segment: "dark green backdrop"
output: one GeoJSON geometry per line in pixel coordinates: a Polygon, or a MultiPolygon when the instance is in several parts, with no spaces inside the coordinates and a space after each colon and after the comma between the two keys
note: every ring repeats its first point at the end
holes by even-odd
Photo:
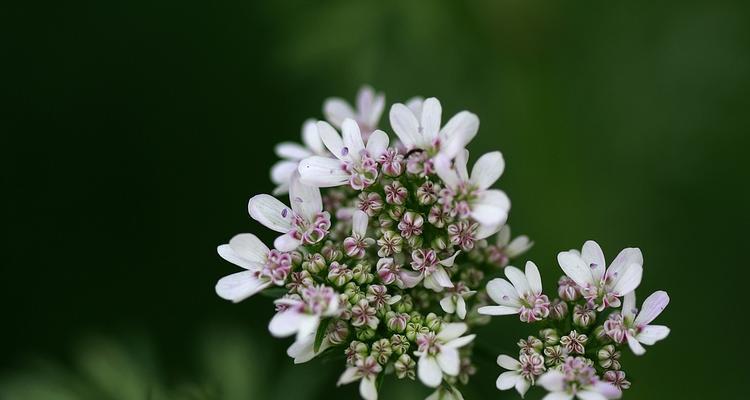
{"type": "MultiPolygon", "coordinates": [[[[446,115],[468,108],[479,115],[482,128],[470,148],[475,152],[502,149],[508,166],[499,184],[512,198],[511,223],[516,233],[528,233],[538,244],[527,256],[538,263],[549,289],[559,274],[554,254],[596,238],[610,259],[624,246],[640,246],[646,258],[640,296],[665,288],[673,300],[659,321],[672,327],[672,335],[641,358],[626,357],[634,385],[626,399],[740,398],[745,389],[747,298],[746,246],[748,193],[747,145],[750,78],[750,14],[744,1],[408,1],[244,2],[122,1],[2,4],[2,58],[0,140],[2,171],[2,239],[0,395],[9,399],[68,398],[156,398],[157,386],[177,398],[287,398],[291,390],[300,398],[353,398],[357,385],[332,391],[340,366],[319,362],[293,369],[283,352],[289,341],[270,340],[264,326],[272,314],[271,299],[259,297],[235,306],[220,300],[213,292],[214,281],[234,268],[217,257],[214,247],[240,232],[270,233],[248,218],[245,203],[251,195],[272,190],[268,177],[275,142],[298,139],[302,120],[320,116],[322,100],[333,95],[352,98],[359,85],[366,82],[387,93],[388,104],[419,94],[441,98],[446,115]]],[[[466,398],[517,398],[516,393],[495,391],[493,354],[511,350],[525,327],[509,319],[494,319],[479,341],[488,350],[466,398]]],[[[417,384],[402,386],[389,381],[385,399],[404,388],[403,399],[425,395],[417,384]]]]}

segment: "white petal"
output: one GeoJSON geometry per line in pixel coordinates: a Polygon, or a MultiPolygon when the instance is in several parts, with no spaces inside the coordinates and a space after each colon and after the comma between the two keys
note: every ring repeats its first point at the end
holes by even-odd
{"type": "Polygon", "coordinates": [[[342,374],[339,378],[336,385],[339,386],[348,384],[355,381],[361,377],[357,374],[358,370],[356,367],[348,367],[342,374]]]}
{"type": "Polygon", "coordinates": [[[606,267],[606,261],[602,250],[598,243],[592,240],[590,240],[585,242],[582,249],[581,256],[590,269],[591,270],[594,281],[598,281],[603,277],[606,267]]]}
{"type": "Polygon", "coordinates": [[[439,264],[446,267],[451,267],[455,264],[455,259],[461,252],[462,251],[458,250],[452,256],[445,259],[439,261],[439,264]]]}
{"type": "Polygon", "coordinates": [[[481,189],[486,189],[493,185],[497,181],[504,171],[505,163],[502,154],[498,151],[487,153],[481,156],[475,163],[472,169],[471,176],[471,182],[481,189]]]}
{"type": "MultiPolygon", "coordinates": [[[[469,175],[467,171],[467,168],[469,156],[469,151],[465,149],[463,151],[459,151],[454,160],[454,167],[461,181],[465,182],[469,182],[469,175]]],[[[441,156],[445,157],[444,155],[441,156]]]]}
{"type": "Polygon", "coordinates": [[[499,375],[496,381],[496,387],[500,390],[508,390],[515,387],[515,386],[518,381],[523,379],[519,373],[515,371],[508,371],[499,375]]]}
{"type": "Polygon", "coordinates": [[[456,314],[461,320],[465,319],[467,312],[466,303],[465,299],[461,296],[458,296],[456,303],[456,314]]]}
{"type": "Polygon", "coordinates": [[[440,128],[442,108],[440,103],[436,98],[432,97],[425,100],[422,106],[421,122],[422,132],[426,141],[431,142],[438,136],[438,132],[440,128]]]}
{"type": "Polygon", "coordinates": [[[574,395],[566,393],[566,392],[559,391],[557,392],[551,392],[546,395],[542,400],[569,400],[573,399],[574,395]]]}
{"type": "Polygon", "coordinates": [[[593,386],[592,390],[593,390],[601,394],[607,399],[618,399],[622,397],[622,391],[611,383],[602,381],[597,381],[593,386]]]}
{"type": "Polygon", "coordinates": [[[531,383],[525,379],[522,379],[518,380],[515,386],[516,391],[519,393],[522,398],[523,398],[531,386],[531,383]]]}
{"type": "Polygon", "coordinates": [[[272,166],[271,171],[271,178],[272,182],[278,185],[289,182],[293,174],[297,172],[298,162],[294,161],[279,161],[272,166]]]}
{"type": "Polygon", "coordinates": [[[455,188],[461,184],[461,180],[456,172],[451,165],[451,160],[446,156],[438,154],[433,160],[433,164],[437,175],[443,181],[446,186],[455,188]]]}
{"type": "Polygon", "coordinates": [[[489,225],[480,224],[474,235],[475,239],[480,240],[485,239],[501,230],[503,224],[499,224],[489,225]]]}
{"type": "Polygon", "coordinates": [[[287,350],[287,355],[293,358],[295,364],[299,364],[307,362],[311,360],[330,346],[329,342],[325,339],[321,344],[317,354],[314,350],[315,333],[305,337],[300,340],[296,340],[287,350]]]}
{"type": "Polygon", "coordinates": [[[499,230],[498,235],[496,239],[496,244],[499,248],[503,248],[509,246],[511,235],[511,229],[509,225],[503,225],[501,229],[499,230]]]}
{"type": "Polygon", "coordinates": [[[412,288],[418,284],[422,281],[422,277],[420,273],[416,271],[402,270],[399,273],[399,278],[402,282],[402,284],[398,286],[402,288],[412,288]]]}
{"type": "Polygon", "coordinates": [[[287,233],[291,228],[291,210],[287,206],[277,199],[272,196],[265,194],[260,194],[251,198],[248,203],[248,210],[251,217],[268,228],[281,233],[287,233]]]}
{"type": "Polygon", "coordinates": [[[479,125],[479,120],[477,116],[467,111],[462,111],[450,119],[440,132],[440,136],[442,141],[440,152],[444,154],[450,158],[454,158],[473,138],[477,133],[479,125]]]}
{"type": "Polygon", "coordinates": [[[645,299],[641,309],[634,322],[637,325],[647,325],[660,315],[667,306],[670,300],[668,295],[664,290],[655,292],[645,299]]]}
{"type": "Polygon", "coordinates": [[[442,381],[442,371],[434,357],[427,356],[423,356],[419,358],[418,367],[418,376],[422,383],[429,387],[438,387],[442,381]]]}
{"type": "Polygon", "coordinates": [[[445,323],[440,326],[442,326],[441,330],[436,337],[444,342],[446,342],[457,338],[462,335],[468,330],[468,326],[464,323],[445,323]]]}
{"type": "Polygon", "coordinates": [[[376,130],[370,134],[367,144],[366,148],[368,153],[371,157],[376,159],[382,155],[386,150],[389,144],[389,139],[388,135],[384,132],[380,130],[376,130]]]}
{"type": "Polygon", "coordinates": [[[519,297],[517,292],[513,285],[504,279],[500,278],[496,278],[488,282],[486,289],[487,289],[487,293],[494,302],[503,306],[516,307],[516,308],[520,306],[519,297]]]}
{"type": "Polygon", "coordinates": [[[468,335],[457,338],[449,341],[450,342],[445,343],[443,347],[458,348],[460,348],[471,343],[476,337],[475,333],[474,334],[468,335]]]}
{"type": "Polygon", "coordinates": [[[409,108],[400,103],[396,103],[391,107],[389,116],[392,129],[407,149],[411,149],[417,147],[423,147],[424,143],[422,135],[418,132],[419,128],[419,124],[415,116],[409,108]]]}
{"type": "Polygon", "coordinates": [[[565,274],[580,286],[584,286],[594,283],[590,269],[585,262],[577,252],[567,251],[559,253],[557,257],[558,263],[565,274]]]}
{"type": "Polygon", "coordinates": [[[302,140],[305,145],[314,153],[318,155],[323,155],[327,151],[318,132],[316,121],[313,119],[309,119],[304,122],[302,130],[302,140]]]}
{"type": "Polygon", "coordinates": [[[353,119],[346,119],[342,125],[342,129],[343,143],[345,147],[344,153],[342,153],[342,157],[347,155],[354,160],[359,160],[362,152],[365,148],[364,144],[358,124],[353,119]]]}
{"type": "Polygon", "coordinates": [[[439,286],[447,288],[454,287],[454,285],[451,281],[450,278],[445,270],[442,266],[438,266],[435,270],[429,277],[433,279],[439,286]]]}
{"type": "Polygon", "coordinates": [[[385,95],[379,94],[374,97],[369,107],[362,107],[362,104],[358,105],[362,120],[371,128],[376,128],[383,112],[385,107],[385,95]]]}
{"type": "Polygon", "coordinates": [[[648,325],[637,335],[636,339],[640,342],[647,345],[652,345],[668,336],[671,330],[668,327],[660,325],[648,325]]]}
{"type": "Polygon", "coordinates": [[[607,398],[603,395],[597,392],[589,390],[582,390],[577,393],[577,397],[582,400],[607,400],[607,398]]]}
{"type": "Polygon", "coordinates": [[[526,279],[532,291],[537,294],[542,294],[542,282],[540,274],[538,269],[536,265],[531,261],[527,261],[525,268],[525,273],[526,279]]]}
{"type": "Polygon", "coordinates": [[[340,161],[332,158],[318,156],[314,156],[302,160],[299,165],[300,180],[305,184],[318,187],[330,187],[339,186],[347,183],[350,175],[342,169],[342,165],[340,161]]]}
{"type": "Polygon", "coordinates": [[[270,250],[262,241],[252,234],[246,233],[235,235],[229,242],[230,248],[239,256],[249,261],[257,263],[264,263],[270,250]]]}
{"type": "Polygon", "coordinates": [[[307,336],[315,335],[317,330],[320,323],[320,318],[316,315],[304,315],[299,324],[297,332],[296,340],[304,340],[307,336]]]}
{"type": "Polygon", "coordinates": [[[632,352],[636,355],[643,355],[646,351],[644,347],[640,344],[636,338],[628,334],[627,337],[628,344],[632,352]]]}
{"type": "Polygon", "coordinates": [[[295,174],[292,178],[290,183],[289,194],[291,207],[297,214],[302,216],[310,222],[316,214],[322,212],[323,208],[321,194],[319,188],[301,183],[299,174],[295,174]]]}
{"type": "Polygon", "coordinates": [[[353,234],[358,235],[361,237],[365,237],[367,230],[369,217],[366,213],[358,209],[353,212],[354,213],[352,217],[352,230],[353,234]]]}
{"type": "Polygon", "coordinates": [[[458,375],[460,368],[460,360],[458,351],[455,348],[443,346],[436,357],[438,363],[445,374],[450,376],[454,376],[458,375]]]}
{"type": "Polygon", "coordinates": [[[547,390],[551,392],[561,392],[564,388],[564,377],[563,373],[557,370],[552,369],[540,376],[537,381],[537,384],[543,387],[547,390]]]}
{"type": "Polygon", "coordinates": [[[623,298],[623,301],[621,313],[623,317],[626,321],[633,321],[635,317],[636,313],[636,296],[634,291],[627,293],[623,298]]]}
{"type": "Polygon", "coordinates": [[[623,269],[632,264],[636,264],[643,265],[643,257],[641,252],[639,248],[626,248],[622,250],[612,262],[607,270],[607,274],[620,273],[622,269],[623,269]]]}
{"type": "Polygon", "coordinates": [[[368,377],[362,379],[359,386],[359,392],[364,400],[377,400],[378,396],[374,377],[368,377]]]}
{"type": "Polygon", "coordinates": [[[224,244],[217,247],[217,251],[220,256],[227,261],[233,264],[241,267],[247,269],[254,271],[261,269],[263,265],[257,262],[254,262],[246,259],[237,254],[228,244],[224,244]]]}
{"type": "Polygon", "coordinates": [[[505,250],[506,255],[510,258],[514,258],[526,252],[532,247],[534,243],[525,235],[521,235],[512,240],[506,247],[505,250]]]}
{"type": "Polygon", "coordinates": [[[299,160],[313,155],[312,152],[303,146],[297,143],[291,142],[283,142],[275,145],[275,152],[278,157],[286,159],[295,160],[299,160]]]}
{"type": "Polygon", "coordinates": [[[257,279],[254,272],[250,271],[243,271],[223,277],[219,280],[215,287],[216,293],[222,298],[237,303],[261,291],[270,285],[270,281],[263,282],[257,279]]]}
{"type": "Polygon", "coordinates": [[[510,208],[510,201],[505,193],[500,190],[492,189],[481,192],[471,203],[471,215],[475,220],[481,224],[490,225],[504,224],[507,219],[507,214],[510,208]]]}
{"type": "Polygon", "coordinates": [[[290,310],[276,313],[269,323],[269,332],[275,337],[286,337],[295,334],[298,330],[301,323],[302,323],[306,316],[296,311],[290,310]]]}
{"type": "MultiPolygon", "coordinates": [[[[639,285],[642,279],[643,267],[639,264],[630,264],[630,266],[624,268],[612,275],[614,280],[610,287],[613,292],[621,294],[628,293],[635,290],[639,285]],[[620,274],[619,276],[615,274],[620,274]]],[[[608,270],[606,274],[611,274],[608,270]]]]}
{"type": "Polygon", "coordinates": [[[422,111],[424,99],[422,97],[416,96],[406,101],[406,105],[412,112],[417,118],[421,118],[422,111]]]}
{"type": "Polygon", "coordinates": [[[454,301],[453,300],[453,295],[452,295],[445,297],[440,301],[440,305],[443,311],[449,314],[452,314],[456,312],[456,305],[454,301]]]}
{"type": "Polygon", "coordinates": [[[273,189],[272,194],[275,196],[280,196],[288,193],[289,182],[285,182],[284,183],[280,183],[273,189]]]}
{"type": "Polygon", "coordinates": [[[327,120],[332,124],[338,127],[340,127],[343,122],[346,118],[355,118],[356,116],[354,111],[350,105],[344,100],[340,98],[329,98],[324,103],[323,112],[327,120]]]}
{"type": "Polygon", "coordinates": [[[277,237],[274,241],[274,247],[278,250],[284,252],[288,252],[296,250],[301,244],[300,240],[293,237],[291,233],[288,233],[277,237]]]}
{"type": "Polygon", "coordinates": [[[520,311],[520,307],[506,306],[483,306],[478,309],[478,313],[484,315],[491,315],[493,316],[518,314],[520,311]]]}
{"type": "Polygon", "coordinates": [[[507,370],[513,371],[517,371],[521,369],[521,365],[519,361],[507,355],[502,354],[497,357],[497,364],[501,367],[507,370]]]}
{"type": "Polygon", "coordinates": [[[507,266],[504,271],[507,278],[512,283],[515,288],[517,292],[519,297],[532,292],[531,286],[527,280],[526,275],[519,269],[515,267],[511,266],[507,266]]]}
{"type": "Polygon", "coordinates": [[[338,132],[329,124],[323,121],[318,121],[317,126],[318,132],[321,139],[325,146],[337,159],[348,160],[349,158],[344,150],[344,142],[338,132]]]}

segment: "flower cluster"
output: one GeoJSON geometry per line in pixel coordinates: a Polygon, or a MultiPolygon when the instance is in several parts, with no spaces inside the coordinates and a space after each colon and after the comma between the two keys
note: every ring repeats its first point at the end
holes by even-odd
{"type": "Polygon", "coordinates": [[[512,239],[506,223],[511,203],[503,191],[491,188],[504,172],[504,157],[497,150],[478,157],[469,170],[468,144],[478,132],[479,118],[463,110],[443,123],[441,102],[434,98],[416,98],[392,105],[389,114],[391,137],[378,126],[385,107],[385,97],[366,86],[359,91],[354,108],[342,99],[328,99],[323,106],[324,121],[307,120],[302,127],[302,143],[280,143],[275,149],[281,160],[271,168],[271,178],[276,186],[272,194],[260,194],[249,199],[248,212],[253,219],[278,234],[271,249],[252,233],[239,234],[217,249],[222,258],[244,269],[219,280],[215,290],[220,297],[236,303],[261,292],[275,297],[276,312],[268,327],[274,337],[295,337],[287,352],[298,364],[328,353],[346,357],[338,385],[358,382],[360,395],[367,400],[378,399],[378,388],[385,375],[416,380],[436,390],[428,399],[463,399],[457,386],[466,384],[475,370],[472,361],[473,328],[489,322],[487,315],[519,314],[522,322],[553,322],[546,335],[522,340],[519,361],[502,356],[498,361],[513,372],[497,381],[500,388],[516,387],[522,393],[535,383],[566,393],[582,393],[605,385],[624,387],[627,382],[619,367],[619,345],[626,342],[650,344],[667,334],[648,324],[655,316],[652,310],[634,316],[632,291],[640,280],[641,263],[629,251],[604,272],[604,261],[585,247],[583,253],[561,252],[561,265],[570,278],[560,282],[561,299],[552,302],[543,293],[538,268],[531,262],[523,272],[507,264],[534,245],[525,235],[512,239]],[[590,360],[592,350],[600,352],[612,349],[603,377],[590,360]],[[621,305],[622,296],[625,310],[612,314],[595,334],[591,329],[602,311],[621,305]],[[504,271],[510,281],[491,279],[504,271]]]}
{"type": "Polygon", "coordinates": [[[651,345],[669,335],[668,327],[650,324],[667,306],[669,298],[666,292],[658,291],[646,298],[640,310],[636,309],[635,290],[640,285],[644,261],[638,248],[625,248],[607,268],[602,250],[596,242],[587,240],[581,251],[573,250],[558,253],[558,262],[565,275],[558,280],[558,298],[552,301],[543,292],[538,266],[528,261],[523,272],[512,266],[504,268],[507,279],[495,278],[487,284],[487,293],[496,304],[479,308],[479,314],[494,315],[518,314],[522,322],[537,323],[541,328],[536,335],[518,341],[519,355],[517,359],[507,355],[500,355],[497,360],[498,365],[507,370],[497,378],[497,389],[504,390],[515,388],[522,397],[531,386],[539,385],[550,392],[545,399],[572,399],[576,397],[583,400],[621,398],[622,391],[631,387],[619,359],[625,343],[635,355],[642,355],[645,351],[643,345],[651,345]]]}

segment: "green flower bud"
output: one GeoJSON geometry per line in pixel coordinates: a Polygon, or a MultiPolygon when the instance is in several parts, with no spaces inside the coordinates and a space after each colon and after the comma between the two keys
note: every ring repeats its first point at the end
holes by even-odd
{"type": "Polygon", "coordinates": [[[376,331],[375,330],[368,327],[363,327],[361,328],[356,328],[356,336],[358,340],[364,341],[368,341],[375,337],[376,333],[376,331]]]}
{"type": "Polygon", "coordinates": [[[346,264],[340,264],[335,261],[331,263],[327,277],[329,282],[336,286],[340,287],[344,285],[351,280],[353,276],[353,272],[348,268],[346,264]]]}
{"type": "Polygon", "coordinates": [[[396,313],[391,311],[386,314],[387,327],[391,331],[401,333],[406,329],[406,325],[410,320],[409,314],[403,313],[396,313]]]}
{"type": "Polygon", "coordinates": [[[449,243],[446,237],[439,235],[434,238],[431,242],[431,248],[435,250],[441,251],[447,249],[449,243]]]}
{"type": "Polygon", "coordinates": [[[398,205],[393,205],[388,208],[388,212],[387,213],[390,218],[397,221],[401,219],[405,211],[405,207],[398,205]]]}
{"type": "Polygon", "coordinates": [[[619,370],[621,367],[620,359],[621,353],[616,349],[614,345],[610,344],[601,348],[597,353],[599,364],[602,368],[614,370],[619,370]]]}
{"type": "Polygon", "coordinates": [[[424,326],[425,325],[431,330],[437,332],[439,332],[441,327],[442,321],[442,319],[437,316],[437,315],[433,313],[429,313],[426,317],[424,326]]]}
{"type": "Polygon", "coordinates": [[[528,336],[527,339],[521,339],[517,344],[520,349],[520,353],[529,355],[534,354],[541,354],[544,347],[543,342],[539,339],[533,336],[528,336]]]}
{"type": "Polygon", "coordinates": [[[352,277],[360,286],[365,284],[370,283],[374,280],[374,275],[370,272],[371,268],[368,263],[358,263],[352,270],[352,277]]]}
{"type": "Polygon", "coordinates": [[[416,362],[407,354],[402,354],[394,364],[394,368],[396,375],[398,379],[402,379],[407,378],[413,380],[415,379],[415,372],[416,362]]]}
{"type": "Polygon", "coordinates": [[[595,323],[596,315],[594,309],[587,305],[575,305],[573,313],[573,323],[579,327],[586,328],[594,324],[595,323]]]}
{"type": "Polygon", "coordinates": [[[390,215],[386,213],[383,213],[378,216],[378,222],[379,226],[383,229],[387,229],[391,228],[394,224],[395,223],[394,219],[390,217],[390,215]]]}
{"type": "Polygon", "coordinates": [[[544,329],[539,332],[539,336],[544,344],[544,346],[552,346],[558,344],[560,339],[559,335],[555,329],[544,329]]]}
{"type": "Polygon", "coordinates": [[[343,252],[335,245],[331,241],[327,241],[323,247],[321,253],[329,263],[341,261],[343,257],[343,252]]]}
{"type": "Polygon", "coordinates": [[[309,254],[305,257],[303,262],[301,264],[301,268],[306,271],[308,271],[312,274],[316,274],[328,267],[327,266],[327,263],[324,257],[319,253],[315,253],[313,254],[309,254]]]}
{"type": "Polygon", "coordinates": [[[565,362],[566,354],[563,348],[559,345],[555,345],[544,349],[545,364],[549,367],[560,365],[565,362]]]}
{"type": "Polygon", "coordinates": [[[399,355],[406,353],[409,349],[411,344],[406,336],[396,334],[391,337],[390,343],[391,341],[391,346],[394,352],[399,355]]]}
{"type": "Polygon", "coordinates": [[[407,242],[411,248],[418,249],[416,248],[421,248],[423,244],[423,238],[420,234],[420,236],[412,236],[407,239],[407,242]]]}
{"type": "Polygon", "coordinates": [[[384,365],[387,363],[390,357],[393,353],[389,339],[381,339],[372,343],[371,351],[371,355],[377,360],[379,364],[384,365]]]}
{"type": "Polygon", "coordinates": [[[411,296],[405,294],[404,296],[403,294],[401,300],[397,303],[393,307],[396,312],[404,313],[408,313],[412,311],[413,307],[413,302],[411,296]]]}
{"type": "Polygon", "coordinates": [[[430,332],[430,329],[420,324],[410,323],[407,324],[406,332],[406,336],[410,342],[415,342],[418,334],[425,334],[430,332]]]}

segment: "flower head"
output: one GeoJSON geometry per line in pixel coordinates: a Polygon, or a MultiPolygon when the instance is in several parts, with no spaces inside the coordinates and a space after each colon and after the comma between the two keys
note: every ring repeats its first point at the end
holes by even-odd
{"type": "Polygon", "coordinates": [[[442,325],[441,329],[437,334],[432,332],[419,334],[417,338],[418,351],[414,351],[414,355],[419,357],[418,366],[418,378],[426,385],[430,387],[438,387],[442,381],[444,376],[458,376],[460,369],[460,360],[458,349],[470,343],[476,335],[461,336],[469,329],[465,323],[448,323],[442,325]]]}

